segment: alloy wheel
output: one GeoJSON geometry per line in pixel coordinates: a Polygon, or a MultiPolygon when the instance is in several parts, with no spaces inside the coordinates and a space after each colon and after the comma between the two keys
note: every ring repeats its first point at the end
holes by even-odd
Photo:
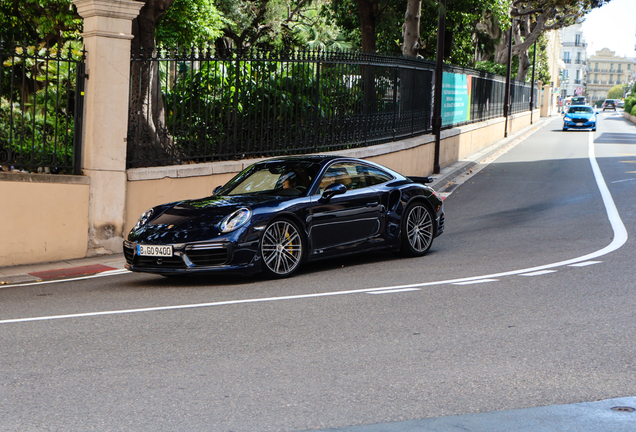
{"type": "Polygon", "coordinates": [[[407,230],[407,237],[410,245],[416,253],[422,253],[427,251],[430,246],[433,239],[433,223],[431,215],[427,208],[421,205],[415,205],[410,210],[407,216],[407,222],[406,226],[407,230]]]}
{"type": "Polygon", "coordinates": [[[279,220],[269,225],[265,231],[261,243],[261,251],[266,270],[274,276],[283,277],[291,275],[299,265],[302,259],[303,245],[302,239],[296,227],[290,222],[283,220],[279,220]]]}

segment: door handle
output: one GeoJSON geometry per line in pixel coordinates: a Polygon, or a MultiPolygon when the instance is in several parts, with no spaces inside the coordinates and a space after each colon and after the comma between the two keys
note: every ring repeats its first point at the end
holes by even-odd
{"type": "Polygon", "coordinates": [[[365,205],[368,207],[377,206],[378,204],[378,202],[370,202],[365,205]]]}

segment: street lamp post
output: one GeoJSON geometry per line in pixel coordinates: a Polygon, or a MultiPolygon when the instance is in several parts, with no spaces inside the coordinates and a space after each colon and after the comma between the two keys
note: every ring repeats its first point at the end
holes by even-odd
{"type": "Polygon", "coordinates": [[[514,20],[513,18],[509,32],[508,60],[507,65],[507,69],[505,89],[504,106],[505,126],[504,137],[508,137],[508,119],[510,108],[510,92],[511,70],[512,44],[513,30],[514,20]]]}
{"type": "Polygon", "coordinates": [[[446,0],[440,0],[439,5],[437,44],[436,63],[435,82],[432,125],[435,136],[434,165],[434,174],[438,174],[441,172],[440,161],[441,136],[442,116],[441,110],[442,98],[443,70],[444,41],[445,29],[446,0]]]}

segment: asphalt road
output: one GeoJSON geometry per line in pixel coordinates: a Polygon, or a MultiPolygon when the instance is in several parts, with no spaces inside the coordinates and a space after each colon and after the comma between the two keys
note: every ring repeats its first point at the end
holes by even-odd
{"type": "MultiPolygon", "coordinates": [[[[602,113],[597,133],[582,131],[562,132],[560,118],[554,120],[486,165],[479,165],[450,188],[445,204],[447,229],[424,258],[402,259],[390,253],[376,253],[307,265],[296,278],[273,282],[254,277],[209,277],[178,280],[135,274],[0,289],[0,431],[296,431],[345,428],[358,431],[452,429],[407,429],[417,421],[452,417],[457,425],[466,416],[636,396],[636,289],[634,265],[636,216],[636,127],[612,112],[602,113]]],[[[483,416],[492,431],[499,419],[483,416]]]]}

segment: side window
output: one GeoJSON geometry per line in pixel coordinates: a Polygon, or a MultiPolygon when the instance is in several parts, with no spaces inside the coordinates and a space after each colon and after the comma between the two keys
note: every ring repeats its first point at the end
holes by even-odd
{"type": "Polygon", "coordinates": [[[387,173],[379,169],[372,167],[365,167],[366,171],[366,177],[367,185],[371,186],[387,182],[394,179],[393,177],[387,173]]]}
{"type": "Polygon", "coordinates": [[[321,195],[326,187],[334,183],[339,183],[345,186],[349,190],[359,189],[367,186],[367,177],[365,174],[365,166],[353,163],[337,163],[328,168],[320,182],[319,188],[317,193],[321,195]]]}

